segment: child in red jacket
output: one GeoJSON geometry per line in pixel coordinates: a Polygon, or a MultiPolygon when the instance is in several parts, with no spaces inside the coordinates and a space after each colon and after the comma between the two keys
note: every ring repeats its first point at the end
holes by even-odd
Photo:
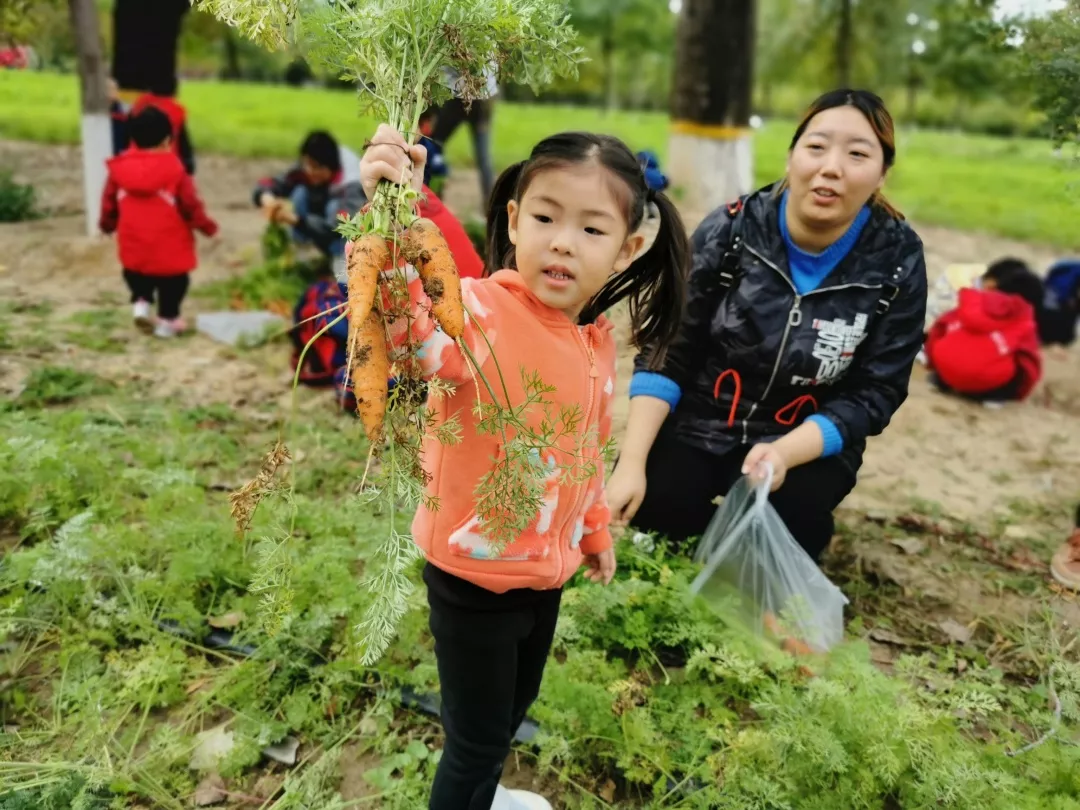
{"type": "Polygon", "coordinates": [[[1041,377],[1041,354],[1036,312],[1043,295],[1042,282],[1024,263],[1006,258],[991,265],[980,280],[979,288],[960,289],[958,307],[942,315],[930,328],[925,347],[929,364],[941,389],[984,402],[998,402],[1026,399],[1041,377]]]}
{"type": "Polygon", "coordinates": [[[103,195],[100,228],[104,233],[117,233],[119,254],[125,280],[131,292],[134,321],[139,328],[164,338],[176,336],[187,328],[180,316],[180,308],[189,286],[189,274],[197,265],[193,229],[214,237],[219,227],[206,213],[193,182],[171,146],[172,127],[168,117],[156,107],[149,106],[129,119],[129,132],[133,146],[108,161],[108,180],[103,195]],[[157,296],[158,317],[155,324],[151,318],[151,306],[157,296]]]}

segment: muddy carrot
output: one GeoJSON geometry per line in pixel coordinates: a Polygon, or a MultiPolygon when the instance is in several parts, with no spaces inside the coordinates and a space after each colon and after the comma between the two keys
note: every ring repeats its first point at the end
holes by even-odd
{"type": "Polygon", "coordinates": [[[363,323],[372,309],[381,271],[385,268],[390,254],[385,239],[370,232],[354,243],[349,254],[347,268],[348,294],[350,317],[350,323],[358,325],[363,323]]]}
{"type": "Polygon", "coordinates": [[[367,316],[360,322],[354,319],[350,321],[350,341],[352,360],[349,373],[352,381],[357,404],[357,411],[363,423],[367,437],[377,447],[381,444],[384,418],[388,394],[389,361],[383,324],[377,310],[369,309],[367,316]]]}
{"type": "Polygon", "coordinates": [[[424,290],[431,302],[434,316],[444,332],[453,339],[459,339],[464,331],[464,314],[460,281],[455,263],[445,240],[438,228],[430,219],[418,219],[410,225],[402,241],[402,254],[416,269],[422,281],[424,290]]]}

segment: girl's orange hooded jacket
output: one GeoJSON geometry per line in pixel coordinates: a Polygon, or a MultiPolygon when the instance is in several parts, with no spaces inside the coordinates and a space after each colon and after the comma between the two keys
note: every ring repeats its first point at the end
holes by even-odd
{"type": "MultiPolygon", "coordinates": [[[[436,426],[455,415],[461,424],[461,442],[446,446],[429,434],[424,443],[424,468],[433,477],[426,491],[439,508],[419,507],[412,525],[413,538],[433,566],[499,594],[514,588],[550,589],[562,586],[582,564],[583,556],[610,549],[609,514],[603,491],[604,453],[611,431],[615,373],[615,352],[611,323],[601,316],[596,323],[578,327],[563,313],[547,306],[533,295],[515,270],[502,270],[485,279],[462,279],[464,305],[476,320],[466,315],[464,338],[502,406],[518,407],[538,394],[536,377],[544,387],[541,398],[548,403],[529,403],[523,418],[538,433],[544,421],[562,435],[552,448],[532,452],[532,462],[543,469],[546,481],[540,503],[526,530],[499,551],[481,532],[477,508],[477,486],[504,451],[502,434],[478,430],[477,403],[492,403],[491,395],[458,345],[438,329],[416,271],[407,267],[410,297],[413,303],[412,340],[422,345],[419,356],[425,378],[435,377],[455,387],[450,395],[430,397],[436,426]]],[[[393,346],[405,344],[405,321],[401,318],[390,328],[393,346]]]]}

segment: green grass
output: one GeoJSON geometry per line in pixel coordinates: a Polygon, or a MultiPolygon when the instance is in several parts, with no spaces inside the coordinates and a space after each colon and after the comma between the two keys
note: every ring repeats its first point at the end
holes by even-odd
{"type": "MultiPolygon", "coordinates": [[[[886,190],[907,216],[921,223],[981,231],[1073,249],[1080,247],[1074,223],[1080,211],[1080,196],[1073,187],[1080,176],[1073,160],[1053,157],[1048,142],[944,132],[903,131],[898,142],[898,163],[886,190]]],[[[352,93],[316,89],[304,90],[264,85],[191,82],[184,84],[181,99],[188,108],[196,149],[248,157],[292,158],[305,131],[325,127],[357,149],[372,132],[375,121],[357,116],[358,104],[352,93]]],[[[609,116],[592,108],[501,104],[495,113],[494,158],[499,168],[521,159],[538,140],[554,131],[571,128],[608,132],[623,138],[634,149],[651,148],[666,156],[668,124],[666,115],[623,111],[609,116]]],[[[73,143],[79,138],[77,84],[73,76],[9,71],[0,85],[0,137],[54,143],[73,143]]],[[[773,120],[758,132],[755,145],[756,177],[762,185],[781,175],[792,126],[786,120],[773,120]]],[[[468,132],[463,127],[447,147],[451,166],[472,163],[468,132]]]]}
{"type": "MultiPolygon", "coordinates": [[[[272,401],[240,407],[207,401],[195,407],[89,373],[104,347],[80,343],[64,356],[79,368],[37,361],[25,348],[55,328],[44,307],[0,306],[0,333],[21,336],[10,352],[31,370],[22,394],[0,411],[0,809],[184,810],[203,775],[188,767],[199,733],[227,723],[233,745],[217,768],[232,793],[266,800],[266,810],[414,810],[425,805],[443,737],[436,722],[399,707],[399,687],[436,690],[438,681],[418,563],[406,572],[416,585],[396,641],[375,668],[360,666],[357,624],[372,596],[362,578],[381,564],[378,549],[390,526],[355,489],[366,455],[357,422],[308,397],[290,437],[295,460],[277,478],[295,484],[291,497],[270,490],[245,538],[235,534],[227,494],[252,476],[278,435],[279,408],[272,401]],[[235,625],[235,644],[256,647],[248,659],[200,645],[212,621],[235,625]],[[268,765],[260,751],[288,735],[300,740],[300,763],[285,771],[268,765]]],[[[687,585],[698,569],[687,558],[623,543],[616,578],[608,588],[571,580],[538,703],[530,711],[543,733],[517,754],[537,788],[569,810],[740,810],[904,807],[1003,810],[1080,810],[1080,748],[1052,741],[1018,759],[1003,757],[1054,723],[1043,676],[1052,670],[1066,739],[1080,720],[1080,668],[1063,648],[1070,636],[1057,622],[985,629],[962,647],[935,647],[935,615],[891,583],[862,578],[861,569],[837,555],[841,583],[852,601],[851,641],[815,665],[820,677],[807,680],[795,659],[746,632],[726,606],[691,596],[687,585]],[[897,655],[892,676],[875,668],[860,635],[890,623],[916,642],[920,655],[897,655]],[[998,632],[1027,645],[1022,656],[999,645],[998,632]]],[[[982,547],[957,538],[956,574],[995,584],[1003,576],[982,547]]],[[[122,312],[89,308],[71,317],[75,329],[121,329],[122,312]]],[[[886,528],[860,522],[845,527],[842,545],[885,542],[886,528]]],[[[1016,585],[1040,589],[1042,580],[1030,576],[1016,585]]]]}

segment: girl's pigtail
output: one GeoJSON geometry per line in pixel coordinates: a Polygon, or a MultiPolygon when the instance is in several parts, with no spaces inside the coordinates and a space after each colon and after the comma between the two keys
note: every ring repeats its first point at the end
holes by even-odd
{"type": "Polygon", "coordinates": [[[514,247],[509,238],[509,226],[508,203],[514,198],[521,175],[525,165],[525,160],[512,165],[501,174],[493,187],[489,201],[486,224],[487,243],[488,247],[484,271],[487,276],[501,269],[513,267],[515,262],[514,247]]]}
{"type": "Polygon", "coordinates": [[[690,245],[682,219],[673,202],[664,193],[656,193],[653,200],[659,211],[659,228],[652,246],[625,270],[615,275],[587,305],[581,316],[581,322],[589,323],[620,300],[627,299],[632,343],[635,347],[648,351],[648,368],[657,369],[662,365],[668,347],[678,334],[682,318],[691,254],[690,245]]]}

